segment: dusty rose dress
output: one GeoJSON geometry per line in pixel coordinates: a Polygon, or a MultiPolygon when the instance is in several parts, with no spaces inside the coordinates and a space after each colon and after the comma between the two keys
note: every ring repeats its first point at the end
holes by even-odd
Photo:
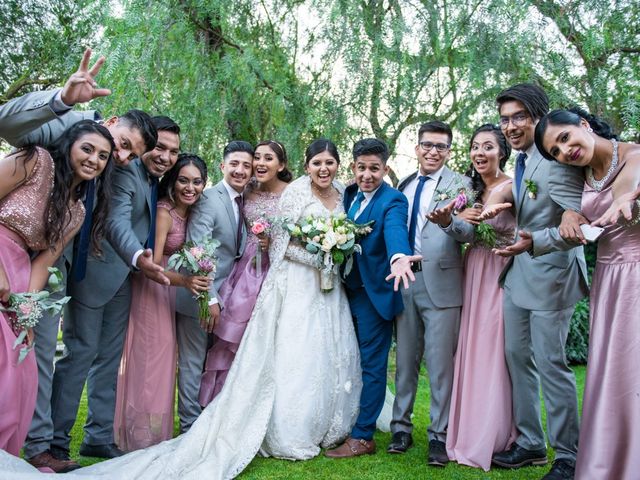
{"type": "MultiPolygon", "coordinates": [[[[504,331],[502,305],[502,292],[498,284],[498,278],[508,259],[493,254],[489,248],[476,242],[466,251],[464,267],[464,286],[460,330],[456,355],[452,396],[446,443],[448,456],[458,463],[489,470],[493,453],[506,450],[515,438],[515,429],[512,419],[512,405],[511,384],[504,353],[504,331]]],[[[488,222],[496,229],[498,246],[513,243],[515,228],[515,219],[511,211],[503,211],[488,222]]],[[[504,188],[511,188],[511,179],[493,187],[494,192],[504,188]]]]}
{"type": "Polygon", "coordinates": [[[250,232],[252,223],[261,218],[272,218],[276,216],[280,194],[259,191],[255,190],[252,197],[245,202],[244,213],[248,234],[247,243],[243,254],[221,287],[219,292],[223,307],[218,325],[214,329],[214,345],[209,349],[201,382],[199,403],[204,406],[209,404],[222,388],[253,310],[264,279],[269,267],[268,252],[262,252],[262,270],[259,275],[255,265],[258,246],[258,238],[250,232]]]}
{"type": "MultiPolygon", "coordinates": [[[[117,382],[114,433],[116,444],[125,452],[147,447],[171,438],[173,434],[176,363],[175,302],[175,287],[161,285],[140,274],[132,276],[132,298],[129,322],[117,382]]],[[[170,255],[181,248],[185,241],[186,229],[186,220],[178,215],[167,201],[158,201],[158,207],[168,210],[173,220],[172,230],[168,233],[163,253],[163,263],[165,267],[170,255]]]]}
{"type": "MultiPolygon", "coordinates": [[[[604,479],[633,480],[640,478],[640,224],[630,227],[616,226],[608,227],[598,241],[597,261],[592,283],[590,299],[590,335],[588,359],[575,479],[581,480],[600,480],[604,479]]],[[[611,184],[613,177],[602,191],[598,192],[585,184],[582,202],[583,213],[590,219],[598,218],[612,203],[611,184]]]]}
{"type": "MultiPolygon", "coordinates": [[[[52,192],[54,181],[54,168],[52,158],[46,150],[38,148],[34,168],[25,182],[0,200],[0,261],[7,277],[12,292],[19,293],[28,291],[31,269],[31,264],[28,249],[35,252],[46,249],[45,234],[44,212],[52,192]]],[[[0,313],[0,448],[14,455],[18,456],[28,432],[35,406],[38,378],[35,356],[33,349],[20,364],[17,363],[20,346],[13,348],[18,330],[13,328],[11,317],[4,312],[0,313]]],[[[85,211],[81,201],[77,201],[71,207],[71,219],[63,233],[76,228],[83,222],[85,211]]]]}

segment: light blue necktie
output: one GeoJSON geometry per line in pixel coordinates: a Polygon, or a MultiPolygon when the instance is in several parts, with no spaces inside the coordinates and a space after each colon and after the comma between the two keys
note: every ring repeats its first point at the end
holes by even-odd
{"type": "Polygon", "coordinates": [[[527,154],[523,152],[517,155],[516,162],[515,176],[516,188],[516,192],[519,197],[521,187],[522,179],[526,166],[525,162],[527,158],[527,154]]]}
{"type": "Polygon", "coordinates": [[[350,208],[348,212],[348,216],[351,220],[355,220],[355,217],[359,210],[363,200],[365,199],[363,192],[359,191],[354,202],[350,208]]]}

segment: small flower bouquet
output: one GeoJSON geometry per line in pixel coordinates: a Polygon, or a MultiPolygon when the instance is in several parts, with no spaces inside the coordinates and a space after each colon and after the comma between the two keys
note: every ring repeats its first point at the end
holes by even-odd
{"type": "Polygon", "coordinates": [[[534,180],[529,179],[525,179],[524,182],[526,187],[525,189],[527,192],[529,198],[533,200],[535,200],[537,196],[538,191],[538,187],[534,180]]]}
{"type": "MultiPolygon", "coordinates": [[[[209,276],[214,279],[216,269],[217,259],[215,253],[220,243],[218,240],[207,238],[197,244],[191,241],[185,243],[182,249],[171,256],[168,261],[167,266],[170,270],[178,271],[184,267],[189,274],[200,276],[209,276]]],[[[204,320],[209,320],[209,306],[210,296],[208,290],[193,297],[198,301],[199,309],[199,319],[204,320]]]]}
{"type": "Polygon", "coordinates": [[[69,301],[71,297],[67,296],[57,300],[51,300],[50,295],[62,289],[62,273],[56,268],[49,268],[50,276],[48,282],[49,291],[43,290],[39,292],[25,293],[14,293],[10,294],[9,299],[6,305],[0,304],[0,311],[7,312],[12,324],[13,329],[18,331],[17,337],[13,346],[14,351],[19,345],[24,344],[19,353],[18,363],[22,362],[33,347],[33,344],[28,345],[28,339],[27,335],[29,330],[38,324],[42,316],[45,311],[55,315],[61,312],[64,305],[69,301]]]}
{"type": "Polygon", "coordinates": [[[350,220],[345,213],[334,216],[324,217],[308,216],[298,223],[285,222],[284,227],[290,234],[292,238],[298,239],[308,252],[316,255],[316,265],[320,272],[320,287],[323,292],[330,292],[333,288],[333,278],[338,272],[340,265],[345,264],[345,276],[350,272],[353,264],[353,253],[362,253],[361,246],[357,243],[358,239],[366,235],[372,231],[372,222],[364,224],[357,224],[350,220]]]}
{"type": "MultiPolygon", "coordinates": [[[[259,238],[263,238],[270,235],[272,224],[270,220],[263,216],[262,216],[251,223],[250,228],[251,233],[255,235],[259,238]]],[[[262,275],[262,252],[259,244],[254,259],[255,266],[257,275],[260,276],[262,275]]]]}

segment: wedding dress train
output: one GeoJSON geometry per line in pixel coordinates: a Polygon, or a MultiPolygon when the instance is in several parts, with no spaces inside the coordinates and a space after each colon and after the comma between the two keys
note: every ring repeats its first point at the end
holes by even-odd
{"type": "MultiPolygon", "coordinates": [[[[312,265],[310,254],[300,247],[289,243],[289,236],[280,228],[275,228],[270,253],[272,264],[223,389],[207,407],[186,434],[154,446],[68,473],[67,477],[118,480],[203,480],[234,478],[247,466],[258,452],[287,459],[307,459],[319,454],[320,448],[340,443],[349,433],[358,414],[361,386],[361,377],[358,348],[347,299],[339,281],[331,292],[321,293],[318,272],[312,265]]],[[[309,177],[302,177],[291,184],[282,195],[279,212],[295,221],[307,215],[327,215],[331,213],[312,195],[309,177]]],[[[0,479],[25,480],[49,478],[60,478],[60,474],[42,474],[21,459],[0,451],[0,479]]]]}

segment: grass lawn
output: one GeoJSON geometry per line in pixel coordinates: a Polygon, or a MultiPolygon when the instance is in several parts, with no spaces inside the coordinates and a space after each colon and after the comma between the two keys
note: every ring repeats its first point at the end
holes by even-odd
{"type": "MultiPolygon", "coordinates": [[[[446,468],[426,467],[426,453],[427,449],[426,432],[428,415],[429,393],[424,373],[422,371],[414,415],[415,428],[413,436],[415,444],[405,455],[390,455],[386,453],[386,447],[390,439],[390,433],[377,433],[375,437],[378,448],[377,454],[352,459],[334,460],[328,459],[321,455],[309,461],[295,462],[270,458],[255,458],[239,478],[248,479],[342,479],[349,478],[378,480],[387,479],[452,479],[456,480],[477,479],[539,479],[546,473],[549,467],[530,467],[512,471],[495,469],[487,473],[479,469],[450,464],[446,468]]],[[[72,432],[71,457],[78,459],[81,465],[88,465],[100,460],[86,457],[79,457],[78,451],[82,436],[82,428],[86,415],[86,395],[83,394],[78,418],[72,432]]],[[[574,367],[577,381],[580,404],[584,387],[585,366],[574,367]]],[[[549,458],[554,454],[550,449],[549,458]]]]}

